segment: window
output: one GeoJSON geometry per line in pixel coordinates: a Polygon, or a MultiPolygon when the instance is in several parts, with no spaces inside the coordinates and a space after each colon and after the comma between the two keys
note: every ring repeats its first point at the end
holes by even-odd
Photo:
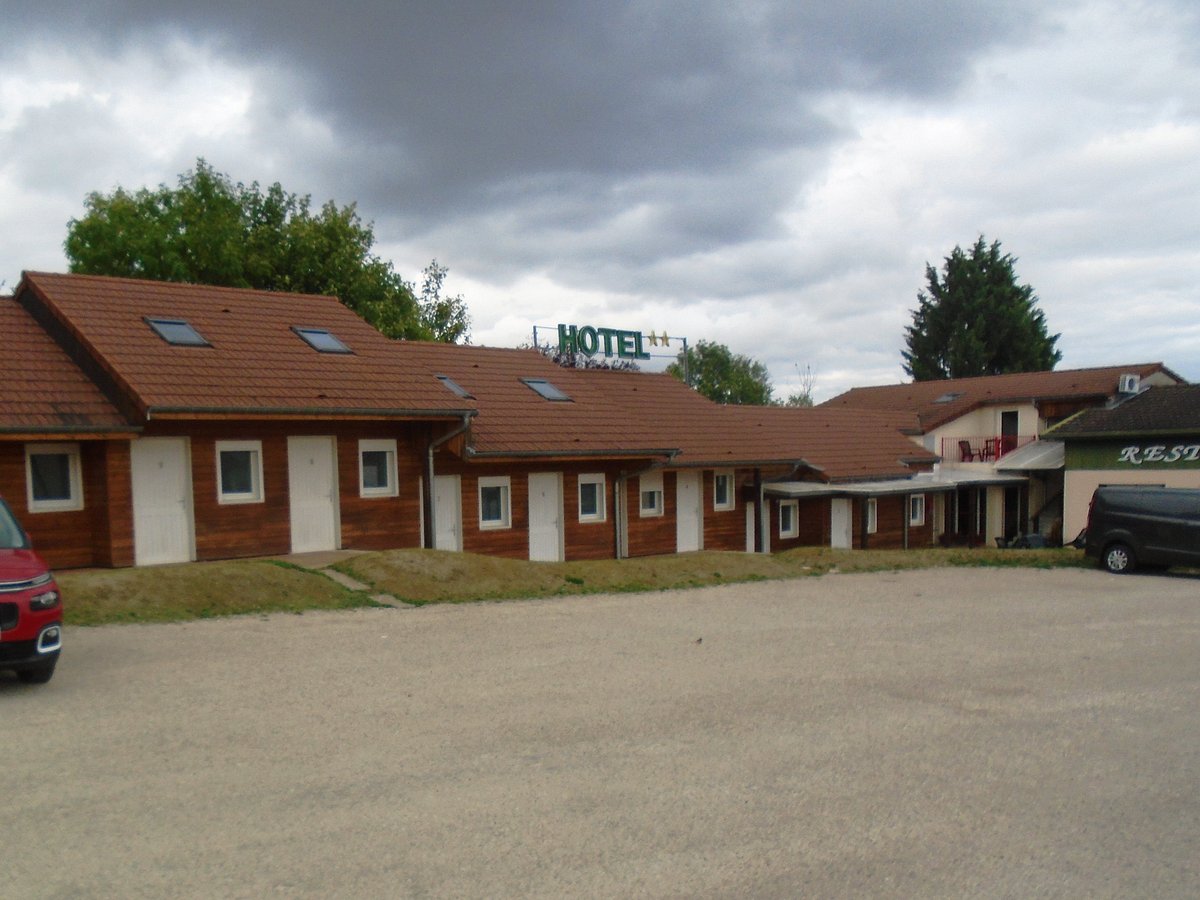
{"type": "Polygon", "coordinates": [[[47,512],[83,509],[83,495],[79,445],[62,443],[26,444],[27,499],[29,512],[47,512]]]}
{"type": "Polygon", "coordinates": [[[875,534],[877,530],[877,498],[869,498],[867,501],[867,534],[875,534]]]}
{"type": "Polygon", "coordinates": [[[259,502],[263,501],[263,481],[261,441],[218,441],[216,445],[218,484],[218,501],[223,504],[259,502]]]}
{"type": "Polygon", "coordinates": [[[909,524],[913,526],[920,526],[925,524],[926,510],[926,500],[925,495],[914,495],[909,497],[909,524]]]}
{"type": "Polygon", "coordinates": [[[733,473],[719,471],[714,474],[714,510],[731,510],[735,508],[735,502],[733,488],[733,473]]]}
{"type": "Polygon", "coordinates": [[[451,378],[445,375],[436,375],[435,377],[451,392],[460,397],[470,399],[474,399],[473,395],[451,378]]]}
{"type": "Polygon", "coordinates": [[[784,500],[779,503],[779,538],[798,538],[798,500],[784,500]]]}
{"type": "Polygon", "coordinates": [[[606,517],[606,482],[604,473],[598,474],[579,475],[579,521],[584,522],[603,522],[606,517]]]}
{"type": "Polygon", "coordinates": [[[326,329],[301,327],[293,326],[292,330],[314,349],[323,353],[350,354],[352,351],[334,335],[326,329]]]}
{"type": "Polygon", "coordinates": [[[570,396],[556,387],[552,383],[544,379],[528,378],[522,378],[521,381],[545,399],[553,401],[571,401],[570,396]]]}
{"type": "Polygon", "coordinates": [[[397,442],[393,439],[364,439],[359,441],[360,483],[360,497],[393,497],[398,495],[397,466],[397,442]]]}
{"type": "Polygon", "coordinates": [[[161,338],[169,344],[181,346],[210,346],[209,342],[193,327],[187,321],[182,319],[148,317],[144,320],[155,332],[161,338]]]}
{"type": "Polygon", "coordinates": [[[658,472],[640,476],[639,481],[640,505],[640,515],[643,517],[662,516],[664,511],[663,496],[663,477],[661,472],[658,472]]]}
{"type": "Polygon", "coordinates": [[[510,479],[506,476],[493,476],[489,477],[480,477],[478,482],[479,500],[479,521],[481,529],[497,529],[510,527],[510,479]]]}

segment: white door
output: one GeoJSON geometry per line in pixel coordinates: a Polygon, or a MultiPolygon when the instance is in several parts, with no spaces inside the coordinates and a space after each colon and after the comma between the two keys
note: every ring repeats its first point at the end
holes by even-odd
{"type": "Polygon", "coordinates": [[[745,526],[746,552],[751,553],[755,552],[755,517],[757,514],[757,504],[748,501],[745,505],[745,526]]]}
{"type": "Polygon", "coordinates": [[[462,551],[461,528],[461,476],[453,475],[434,476],[434,488],[433,509],[435,524],[434,545],[435,549],[457,551],[462,551]]]}
{"type": "Polygon", "coordinates": [[[687,552],[703,549],[702,532],[703,523],[701,502],[702,494],[702,473],[698,471],[679,471],[676,477],[676,510],[677,552],[687,552]]]}
{"type": "Polygon", "coordinates": [[[837,549],[850,549],[852,545],[852,501],[848,498],[833,498],[831,502],[831,547],[837,549]]]}
{"type": "Polygon", "coordinates": [[[192,500],[188,438],[142,438],[131,442],[131,472],[134,530],[134,556],[136,566],[189,561],[194,558],[192,500]]]}
{"type": "Polygon", "coordinates": [[[311,437],[288,437],[289,500],[292,542],[292,552],[297,553],[338,549],[338,510],[335,438],[325,436],[311,437]]]}
{"type": "Polygon", "coordinates": [[[560,473],[535,473],[528,476],[529,501],[529,559],[536,561],[563,561],[563,530],[562,525],[563,513],[562,478],[560,473]]]}

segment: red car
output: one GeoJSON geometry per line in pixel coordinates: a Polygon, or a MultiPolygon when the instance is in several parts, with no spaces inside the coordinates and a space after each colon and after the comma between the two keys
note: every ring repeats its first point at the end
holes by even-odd
{"type": "Polygon", "coordinates": [[[24,683],[47,683],[53,675],[62,644],[62,605],[60,591],[48,567],[38,554],[31,549],[29,539],[4,501],[0,497],[0,669],[13,669],[24,683]]]}

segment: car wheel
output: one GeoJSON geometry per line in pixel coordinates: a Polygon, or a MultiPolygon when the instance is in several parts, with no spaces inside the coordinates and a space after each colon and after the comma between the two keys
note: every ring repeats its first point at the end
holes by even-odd
{"type": "Polygon", "coordinates": [[[50,681],[55,669],[57,659],[47,663],[41,664],[35,667],[24,668],[17,671],[17,675],[20,681],[26,684],[44,684],[50,681]]]}
{"type": "Polygon", "coordinates": [[[1136,566],[1136,560],[1132,550],[1127,545],[1120,543],[1110,544],[1105,550],[1102,559],[1103,566],[1108,572],[1116,574],[1125,574],[1133,571],[1136,566]]]}

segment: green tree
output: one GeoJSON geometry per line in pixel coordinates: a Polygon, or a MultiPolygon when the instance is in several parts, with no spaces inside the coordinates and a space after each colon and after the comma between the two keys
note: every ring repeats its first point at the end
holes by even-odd
{"type": "Polygon", "coordinates": [[[118,186],[111,194],[92,192],[85,200],[85,215],[69,222],[65,248],[71,272],[282,291],[333,295],[389,337],[455,341],[466,338],[470,322],[461,296],[442,299],[439,289],[446,270],[432,263],[439,273],[419,303],[412,287],[394,271],[392,264],[373,254],[374,236],[371,225],[362,222],[353,204],[341,207],[330,201],[314,211],[310,197],[287,193],[277,182],[264,190],[257,184],[236,183],[198,158],[195,169],[179,176],[177,187],[142,188],[132,193],[118,186]]]}
{"type": "Polygon", "coordinates": [[[675,362],[668,365],[667,372],[675,378],[685,381],[703,395],[718,403],[744,405],[768,405],[772,403],[772,388],[768,371],[762,363],[743,355],[734,354],[723,344],[701,340],[694,346],[680,351],[675,362]]]}
{"type": "Polygon", "coordinates": [[[448,268],[440,265],[435,257],[423,271],[424,278],[420,299],[421,321],[435,340],[450,343],[460,341],[469,342],[470,321],[463,296],[459,294],[452,297],[442,297],[442,291],[448,268]]]}
{"type": "Polygon", "coordinates": [[[905,371],[916,381],[922,381],[1053,369],[1063,355],[1054,347],[1060,335],[1049,335],[1032,287],[1018,283],[1012,255],[1002,254],[998,240],[988,245],[982,235],[966,253],[957,245],[944,264],[942,276],[929,264],[925,265],[929,289],[918,292],[919,307],[912,312],[913,324],[905,329],[907,350],[902,351],[905,371]]]}
{"type": "Polygon", "coordinates": [[[811,365],[806,365],[802,373],[797,363],[796,369],[800,379],[800,390],[787,396],[781,405],[788,407],[797,407],[808,408],[814,406],[813,393],[816,383],[816,374],[811,365]]]}

